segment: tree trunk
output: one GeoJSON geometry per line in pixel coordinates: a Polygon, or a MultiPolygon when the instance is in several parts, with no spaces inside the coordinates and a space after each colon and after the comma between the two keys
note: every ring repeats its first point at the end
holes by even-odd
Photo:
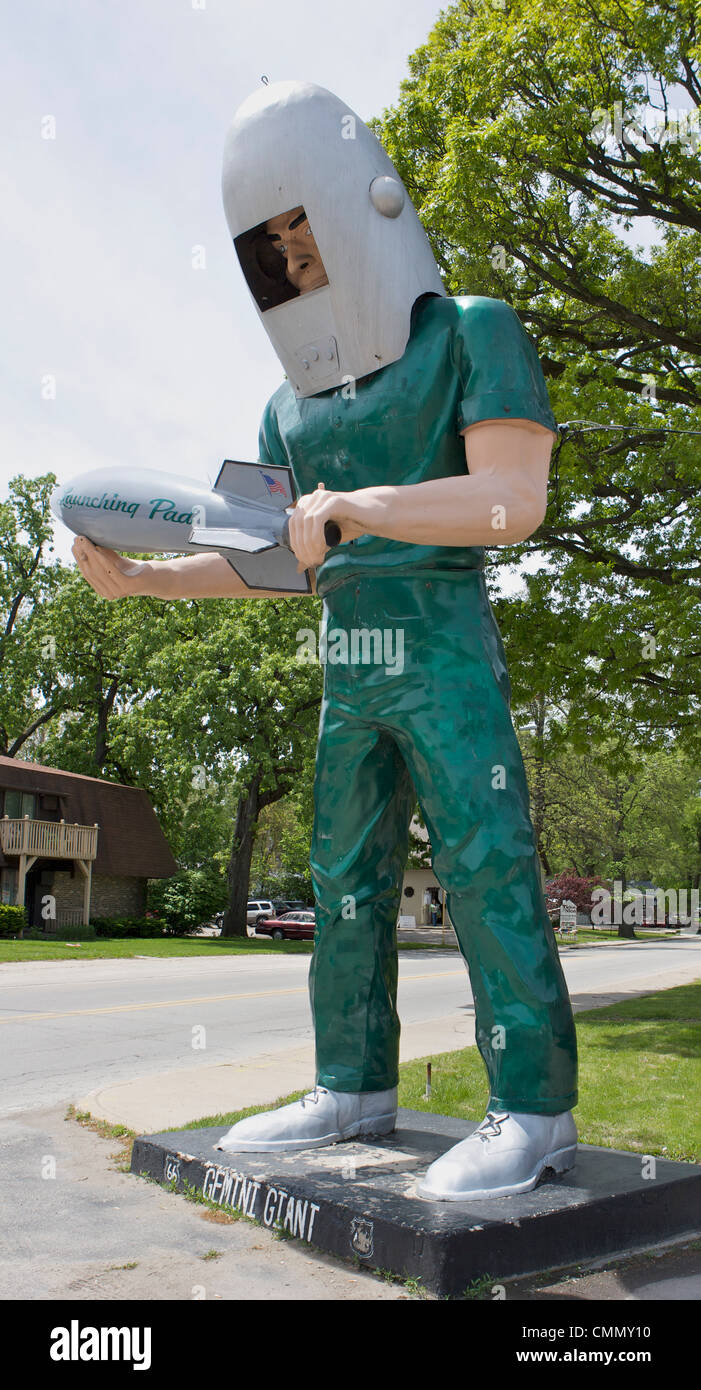
{"type": "Polygon", "coordinates": [[[637,938],[634,928],[634,923],[629,923],[621,922],[618,927],[618,932],[617,934],[619,938],[631,939],[636,940],[637,938]]]}
{"type": "MultiPolygon", "coordinates": [[[[622,920],[618,926],[618,930],[617,934],[618,938],[637,940],[634,922],[628,923],[622,920]]],[[[627,883],[627,877],[624,868],[621,871],[621,891],[622,899],[625,894],[627,883]]],[[[615,854],[621,853],[622,860],[622,847],[617,843],[614,849],[615,854]]],[[[621,913],[622,919],[628,905],[622,902],[621,907],[621,913]]],[[[618,829],[620,833],[620,823],[618,829]]]]}
{"type": "Polygon", "coordinates": [[[101,694],[97,706],[97,722],[95,739],[94,760],[98,772],[104,768],[108,754],[108,727],[120,683],[119,677],[114,676],[105,695],[101,694]]]}
{"type": "Polygon", "coordinates": [[[261,773],[257,772],[254,776],[248,788],[239,799],[234,834],[227,869],[227,878],[229,890],[229,902],[223,918],[221,937],[247,936],[247,905],[251,862],[258,815],[261,808],[259,796],[261,773]]]}
{"type": "MultiPolygon", "coordinates": [[[[701,889],[701,869],[697,869],[691,880],[692,887],[697,890],[701,889]]],[[[701,858],[701,824],[697,824],[697,852],[701,858]]],[[[695,934],[701,935],[701,918],[695,934]]]]}
{"type": "Polygon", "coordinates": [[[544,696],[539,696],[531,705],[535,728],[533,789],[531,797],[531,814],[538,851],[546,876],[551,876],[552,872],[544,842],[546,794],[545,789],[545,760],[543,743],[546,713],[546,701],[544,696]]]}
{"type": "MultiPolygon", "coordinates": [[[[248,788],[239,798],[234,834],[227,869],[227,879],[229,891],[229,902],[224,914],[221,933],[222,937],[247,936],[247,906],[252,856],[259,814],[264,807],[277,801],[289,791],[290,781],[276,782],[275,787],[261,793],[260,788],[263,773],[259,770],[253,776],[248,788]]],[[[294,768],[291,775],[297,775],[294,768]]]]}

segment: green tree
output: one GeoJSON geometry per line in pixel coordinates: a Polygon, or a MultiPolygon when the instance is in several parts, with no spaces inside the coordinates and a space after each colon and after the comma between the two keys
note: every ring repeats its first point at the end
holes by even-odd
{"type": "Polygon", "coordinates": [[[311,902],[313,895],[309,866],[313,811],[313,763],[310,758],[304,766],[292,793],[264,808],[258,819],[250,870],[250,896],[302,898],[311,902]]]}
{"type": "Polygon", "coordinates": [[[528,542],[496,552],[495,566],[538,555],[541,572],[530,585],[527,609],[496,603],[515,671],[524,652],[533,654],[542,627],[561,649],[558,693],[538,682],[522,695],[568,698],[570,718],[584,729],[593,718],[607,718],[610,733],[625,718],[638,733],[674,728],[690,743],[698,739],[700,528],[697,502],[699,434],[661,433],[660,428],[701,431],[699,360],[701,352],[701,207],[699,201],[699,19],[695,0],[672,0],[644,5],[629,0],[517,0],[463,0],[446,8],[423,46],[411,58],[398,102],[375,123],[425,222],[450,293],[485,294],[510,301],[538,346],[558,421],[594,421],[600,428],[571,426],[563,435],[557,481],[544,524],[528,542]],[[620,235],[653,220],[658,243],[647,253],[620,235]],[[680,128],[676,105],[683,102],[698,124],[680,128]],[[634,125],[647,115],[666,119],[665,129],[634,125]]]}
{"type": "Polygon", "coordinates": [[[52,535],[49,500],[55,477],[48,474],[32,481],[17,476],[10,481],[8,498],[0,503],[0,755],[12,757],[21,756],[36,734],[57,718],[71,703],[64,690],[55,683],[51,643],[42,621],[43,607],[57,590],[64,572],[59,564],[49,560],[52,535]]]}
{"type": "MultiPolygon", "coordinates": [[[[232,814],[228,827],[226,866],[229,899],[222,930],[224,935],[245,935],[247,901],[256,828],[261,811],[311,782],[322,685],[321,666],[298,659],[299,630],[318,625],[318,599],[202,600],[167,606],[177,610],[177,627],[170,629],[169,640],[149,655],[149,693],[119,726],[115,741],[133,751],[147,747],[169,787],[172,805],[181,812],[206,797],[210,805],[224,794],[230,799],[232,814]]],[[[191,858],[204,863],[220,846],[199,844],[190,850],[191,858]]]]}
{"type": "MultiPolygon", "coordinates": [[[[531,797],[531,807],[544,867],[549,875],[566,873],[621,881],[624,887],[632,880],[648,881],[676,892],[698,887],[701,871],[699,828],[701,824],[701,780],[693,761],[678,746],[645,748],[630,743],[624,755],[619,743],[601,744],[594,750],[580,751],[549,736],[547,719],[544,732],[531,724],[522,728],[520,734],[531,797]]],[[[630,935],[629,925],[623,922],[620,934],[630,935]]]]}

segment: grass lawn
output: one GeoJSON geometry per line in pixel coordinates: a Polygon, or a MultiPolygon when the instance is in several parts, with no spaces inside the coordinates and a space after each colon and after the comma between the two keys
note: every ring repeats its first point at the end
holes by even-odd
{"type": "MultiPolygon", "coordinates": [[[[620,1148],[677,1160],[701,1162],[701,981],[600,1008],[575,1014],[580,1058],[579,1101],[575,1114],[580,1142],[605,1147],[620,1148]]],[[[484,1065],[475,1046],[402,1064],[400,1068],[399,1101],[400,1106],[478,1121],[484,1116],[488,1095],[484,1065]],[[424,1099],[427,1060],[432,1060],[432,1100],[424,1099]]],[[[273,1107],[269,1104],[204,1118],[185,1127],[192,1128],[232,1124],[239,1118],[273,1107]]],[[[301,1090],[274,1103],[279,1104],[301,1097],[301,1090]]]]}
{"type": "MultiPolygon", "coordinates": [[[[167,957],[230,954],[309,954],[312,950],[312,941],[274,941],[270,938],[223,938],[218,937],[186,938],[169,937],[161,939],[105,939],[83,940],[78,943],[65,941],[41,941],[0,939],[0,962],[70,959],[106,959],[142,956],[167,957]]],[[[457,951],[457,944],[447,933],[445,943],[414,941],[399,941],[399,950],[457,951]]],[[[600,933],[583,930],[569,949],[581,944],[626,944],[626,939],[606,936],[600,933]]],[[[661,937],[640,933],[637,940],[666,940],[661,937]]]]}
{"type": "Polygon", "coordinates": [[[137,956],[172,957],[232,954],[309,954],[312,949],[312,942],[278,941],[249,938],[183,938],[169,937],[161,939],[106,939],[84,940],[79,943],[14,940],[0,940],[0,962],[69,959],[101,959],[128,958],[137,956]]]}
{"type": "MultiPolygon", "coordinates": [[[[103,939],[82,941],[78,943],[11,940],[0,939],[0,962],[70,959],[96,959],[129,958],[148,956],[168,958],[172,957],[232,954],[311,954],[314,944],[310,941],[274,941],[270,939],[173,938],[164,939],[103,939]]],[[[421,950],[426,951],[457,950],[456,944],[447,941],[443,947],[440,943],[399,942],[399,951],[421,950]]]]}
{"type": "MultiPolygon", "coordinates": [[[[575,945],[583,943],[587,944],[594,943],[600,945],[608,943],[625,944],[631,938],[618,937],[614,931],[610,932],[583,928],[578,928],[576,938],[571,944],[575,945]]],[[[663,933],[636,931],[636,939],[640,940],[664,942],[669,939],[678,939],[680,932],[673,930],[663,933]]],[[[562,938],[555,936],[558,943],[564,945],[569,944],[569,938],[562,938]]]]}

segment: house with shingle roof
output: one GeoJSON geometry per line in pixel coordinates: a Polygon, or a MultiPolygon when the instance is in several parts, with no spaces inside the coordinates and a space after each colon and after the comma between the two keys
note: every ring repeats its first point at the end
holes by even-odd
{"type": "Polygon", "coordinates": [[[146,790],[16,759],[0,756],[0,902],[26,905],[29,925],[43,931],[89,922],[91,918],[105,916],[140,916],[145,910],[147,879],[174,876],[178,868],[146,790]]]}

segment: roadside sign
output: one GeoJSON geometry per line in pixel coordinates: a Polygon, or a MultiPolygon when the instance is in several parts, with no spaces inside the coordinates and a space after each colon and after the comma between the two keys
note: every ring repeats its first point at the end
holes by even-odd
{"type": "Polygon", "coordinates": [[[575,936],[577,931],[577,910],[576,905],[569,900],[564,900],[560,906],[559,925],[560,935],[575,936]]]}

